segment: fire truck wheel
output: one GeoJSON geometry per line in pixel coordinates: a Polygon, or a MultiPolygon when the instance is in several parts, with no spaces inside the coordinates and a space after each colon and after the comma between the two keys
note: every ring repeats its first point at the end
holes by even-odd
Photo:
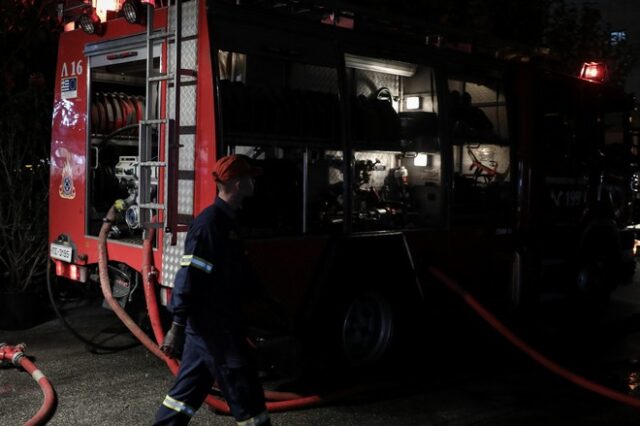
{"type": "Polygon", "coordinates": [[[341,332],[341,339],[342,353],[350,365],[371,365],[379,363],[389,351],[392,343],[396,326],[394,313],[390,301],[381,294],[376,292],[369,292],[357,296],[348,303],[342,317],[341,332]]]}

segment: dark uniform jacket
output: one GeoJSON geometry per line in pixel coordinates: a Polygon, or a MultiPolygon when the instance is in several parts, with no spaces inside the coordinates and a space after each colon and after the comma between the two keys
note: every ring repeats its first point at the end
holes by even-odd
{"type": "Polygon", "coordinates": [[[239,238],[235,221],[235,213],[227,203],[220,198],[216,198],[214,203],[197,216],[189,229],[185,243],[185,252],[181,262],[182,266],[176,276],[170,306],[174,322],[186,325],[186,333],[197,335],[210,342],[217,340],[222,335],[246,336],[246,326],[242,308],[243,303],[259,295],[261,291],[252,273],[243,243],[239,238]]]}

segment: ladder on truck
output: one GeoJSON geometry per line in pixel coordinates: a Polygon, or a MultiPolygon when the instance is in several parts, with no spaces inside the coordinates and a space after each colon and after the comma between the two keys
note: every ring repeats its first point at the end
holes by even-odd
{"type": "Polygon", "coordinates": [[[195,134],[197,63],[197,1],[190,1],[183,5],[183,0],[174,0],[167,6],[167,23],[165,28],[154,31],[154,6],[146,5],[146,71],[144,119],[139,122],[138,152],[139,156],[139,220],[142,227],[164,227],[169,239],[165,238],[165,244],[176,245],[178,241],[178,234],[187,231],[189,219],[193,217],[193,200],[195,173],[195,134]],[[162,60],[158,69],[154,67],[153,46],[166,42],[166,70],[162,70],[162,60]],[[154,157],[154,135],[164,140],[164,160],[154,157]],[[164,194],[158,194],[159,182],[164,175],[164,194]],[[154,216],[162,210],[164,220],[154,220],[154,216]],[[153,199],[153,177],[157,179],[155,199],[153,199]],[[164,94],[164,108],[153,98],[162,99],[164,94]],[[192,91],[191,96],[183,96],[183,91],[192,91]]]}

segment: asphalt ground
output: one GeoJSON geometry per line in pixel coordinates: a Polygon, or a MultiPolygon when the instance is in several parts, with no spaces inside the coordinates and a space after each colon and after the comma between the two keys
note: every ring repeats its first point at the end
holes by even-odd
{"type": "MultiPolygon", "coordinates": [[[[542,368],[510,345],[466,308],[461,306],[449,316],[439,317],[433,327],[434,335],[416,337],[416,353],[402,365],[402,358],[393,370],[369,372],[357,378],[337,378],[324,390],[358,387],[361,391],[340,400],[329,401],[322,406],[272,414],[273,425],[581,425],[636,425],[640,423],[640,412],[582,389],[542,368]]],[[[150,425],[156,411],[173,379],[165,365],[141,346],[113,352],[94,353],[67,332],[55,318],[26,330],[0,331],[0,340],[12,344],[24,342],[28,345],[26,352],[53,383],[59,402],[50,425],[150,425]]],[[[640,284],[636,282],[616,291],[602,322],[585,333],[551,326],[564,306],[551,303],[535,332],[529,335],[535,345],[566,367],[617,390],[632,395],[637,393],[640,380],[640,284]]],[[[0,426],[22,425],[37,411],[42,401],[41,391],[29,375],[14,367],[0,368],[0,426]]],[[[125,344],[132,341],[109,311],[94,308],[80,311],[72,320],[81,332],[107,344],[125,344]]],[[[233,425],[232,417],[212,412],[203,407],[198,411],[191,425],[233,425]]]]}

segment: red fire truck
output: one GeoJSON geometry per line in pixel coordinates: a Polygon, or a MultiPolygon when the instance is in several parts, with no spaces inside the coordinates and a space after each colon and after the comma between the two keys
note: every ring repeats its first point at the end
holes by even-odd
{"type": "MultiPolygon", "coordinates": [[[[631,99],[600,81],[605,68],[595,63],[586,64],[581,76],[555,75],[523,57],[507,61],[471,45],[452,42],[425,29],[392,23],[358,11],[332,8],[331,2],[269,1],[251,3],[195,0],[151,6],[138,0],[69,4],[62,14],[74,20],[60,38],[51,142],[50,231],[51,275],[77,286],[96,286],[99,229],[109,208],[116,203],[124,210],[109,234],[109,269],[113,290],[123,306],[131,305],[139,289],[144,229],[158,228],[152,247],[161,302],[166,306],[190,221],[214,199],[216,189],[210,174],[213,161],[229,152],[245,154],[265,171],[241,214],[242,228],[257,275],[286,308],[294,342],[306,351],[327,353],[354,364],[373,364],[385,358],[407,331],[418,327],[430,283],[424,266],[436,266],[475,293],[516,308],[534,302],[547,292],[573,294],[591,302],[605,301],[613,287],[634,274],[632,207],[639,186],[634,153],[639,141],[631,137],[631,99]]],[[[252,312],[265,328],[272,323],[258,307],[252,312]]]]}

